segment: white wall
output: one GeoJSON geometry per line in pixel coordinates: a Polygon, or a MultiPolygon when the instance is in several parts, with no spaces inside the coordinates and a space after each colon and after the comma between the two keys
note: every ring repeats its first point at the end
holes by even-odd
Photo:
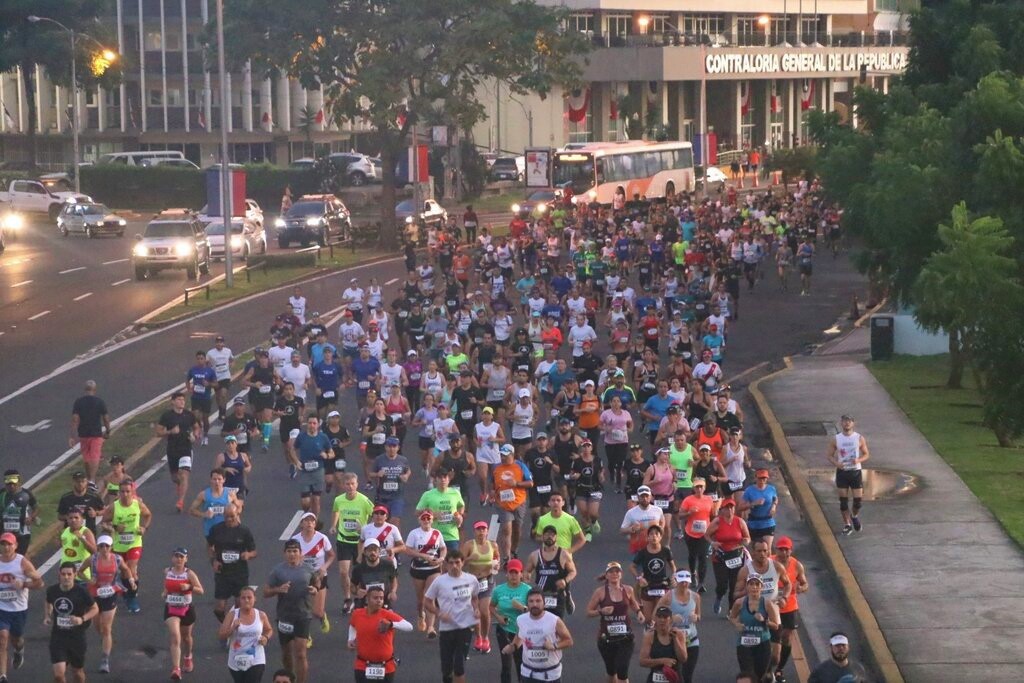
{"type": "Polygon", "coordinates": [[[899,354],[904,354],[917,356],[932,355],[948,353],[948,337],[946,333],[933,334],[922,329],[908,312],[894,315],[894,353],[899,354]]]}
{"type": "MultiPolygon", "coordinates": [[[[503,84],[500,89],[500,142],[503,149],[520,154],[529,145],[529,119],[526,112],[533,113],[533,147],[557,147],[564,144],[563,119],[564,103],[562,89],[554,88],[543,101],[538,95],[514,96],[514,101],[503,84]]],[[[493,84],[489,84],[477,93],[485,108],[487,118],[473,129],[474,142],[482,149],[498,146],[497,90],[493,84]]]]}

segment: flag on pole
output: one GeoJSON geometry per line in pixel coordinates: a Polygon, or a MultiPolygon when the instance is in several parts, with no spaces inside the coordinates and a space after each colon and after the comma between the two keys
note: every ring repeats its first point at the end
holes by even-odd
{"type": "Polygon", "coordinates": [[[779,95],[778,97],[777,85],[777,81],[773,80],[772,79],[770,87],[770,110],[773,114],[781,112],[781,103],[779,95]]]}
{"type": "Polygon", "coordinates": [[[801,110],[808,110],[812,108],[814,89],[814,81],[811,79],[804,79],[802,83],[801,106],[801,110]]]}
{"type": "Polygon", "coordinates": [[[18,126],[13,117],[9,111],[5,103],[3,106],[3,113],[7,128],[11,130],[18,128],[18,126]]]}
{"type": "Polygon", "coordinates": [[[322,126],[325,120],[324,112],[322,108],[317,111],[314,119],[316,124],[322,126]]]}
{"type": "Polygon", "coordinates": [[[135,111],[134,103],[133,99],[129,95],[128,100],[128,109],[129,117],[131,124],[132,128],[138,129],[135,111]]]}
{"type": "Polygon", "coordinates": [[[197,115],[197,125],[201,128],[205,130],[207,128],[207,124],[204,112],[202,108],[199,108],[197,115]]]}
{"type": "Polygon", "coordinates": [[[750,111],[750,85],[749,81],[740,81],[741,115],[746,116],[750,111]]]}
{"type": "Polygon", "coordinates": [[[568,108],[567,114],[570,122],[577,123],[583,122],[586,118],[590,102],[590,89],[586,88],[582,90],[573,90],[567,98],[568,108]]]}

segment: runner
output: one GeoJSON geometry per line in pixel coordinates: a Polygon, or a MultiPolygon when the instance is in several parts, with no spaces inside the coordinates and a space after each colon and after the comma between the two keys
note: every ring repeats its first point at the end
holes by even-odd
{"type": "Polygon", "coordinates": [[[543,528],[540,547],[529,555],[525,569],[525,575],[534,577],[534,585],[542,592],[544,608],[560,617],[569,611],[569,585],[576,576],[577,570],[571,553],[557,545],[557,530],[552,524],[543,528]]]}
{"type": "Polygon", "coordinates": [[[416,506],[417,513],[421,514],[425,511],[431,512],[437,528],[441,533],[448,552],[459,549],[460,528],[463,522],[463,515],[465,508],[465,503],[460,492],[449,487],[452,472],[444,467],[435,471],[432,476],[433,488],[429,489],[422,494],[416,506]]]}
{"type": "Polygon", "coordinates": [[[692,574],[684,569],[675,573],[675,587],[658,602],[656,615],[667,607],[671,613],[671,624],[685,636],[684,642],[687,656],[679,671],[683,683],[692,683],[699,656],[700,644],[696,623],[701,620],[701,599],[699,594],[691,589],[692,574]]]}
{"type": "Polygon", "coordinates": [[[527,613],[519,615],[516,620],[517,633],[512,642],[504,646],[501,651],[503,655],[508,654],[517,649],[522,648],[521,656],[522,660],[519,671],[521,681],[552,681],[556,683],[561,682],[563,651],[573,646],[574,641],[570,632],[561,618],[545,610],[543,596],[539,590],[533,589],[527,595],[527,613]]]}
{"type": "Polygon", "coordinates": [[[755,680],[761,681],[769,671],[774,671],[771,667],[771,631],[777,630],[780,626],[778,609],[774,602],[766,599],[761,595],[763,583],[760,577],[751,574],[745,582],[745,594],[734,602],[730,611],[729,618],[737,631],[736,646],[738,664],[741,670],[754,672],[755,680]]]}
{"type": "Polygon", "coordinates": [[[560,468],[553,459],[556,455],[549,450],[549,442],[547,434],[539,431],[534,437],[534,447],[524,454],[524,460],[527,464],[534,485],[528,491],[528,503],[531,514],[531,529],[534,528],[540,516],[549,510],[548,502],[555,486],[555,480],[561,472],[560,468]]]}
{"type": "Polygon", "coordinates": [[[156,426],[156,436],[162,438],[166,437],[166,456],[172,482],[175,486],[177,500],[175,506],[178,513],[183,511],[185,497],[188,491],[189,475],[192,468],[193,452],[192,444],[202,435],[202,426],[193,414],[185,411],[185,393],[176,391],[171,397],[171,408],[162,414],[156,426]]]}
{"type": "Polygon", "coordinates": [[[856,421],[850,416],[844,414],[841,418],[841,431],[829,442],[827,454],[828,461],[836,467],[836,484],[839,496],[839,506],[843,522],[842,534],[847,535],[861,531],[863,526],[859,516],[862,505],[863,489],[863,463],[870,458],[866,439],[854,430],[856,421]],[[849,506],[849,500],[852,495],[853,500],[852,513],[849,506]]]}
{"type": "Polygon", "coordinates": [[[750,541],[749,532],[743,519],[735,514],[735,502],[730,498],[722,502],[716,518],[712,520],[705,535],[706,540],[710,543],[713,552],[712,565],[716,581],[716,597],[714,605],[715,615],[720,613],[723,599],[735,593],[737,576],[746,559],[747,553],[745,547],[750,541]]]}
{"type": "Polygon", "coordinates": [[[346,473],[342,475],[340,492],[335,498],[332,506],[333,514],[330,528],[335,531],[337,546],[337,561],[340,579],[340,585],[343,598],[343,614],[351,613],[353,603],[350,576],[352,564],[358,557],[361,530],[369,522],[373,508],[373,502],[358,490],[358,476],[354,473],[346,473]]]}
{"type": "Polygon", "coordinates": [[[535,486],[529,468],[520,460],[515,458],[516,453],[511,445],[505,444],[500,449],[501,464],[493,469],[493,489],[496,499],[495,503],[498,509],[498,520],[500,524],[498,539],[502,557],[505,561],[517,556],[521,533],[527,512],[527,492],[535,486]]]}
{"type": "Polygon", "coordinates": [[[239,510],[236,504],[227,503],[223,515],[223,521],[213,525],[206,536],[208,553],[214,574],[214,615],[218,622],[224,621],[229,609],[238,605],[238,598],[243,588],[249,585],[249,561],[257,556],[255,540],[251,530],[247,527],[241,524],[239,510]]]}
{"type": "Polygon", "coordinates": [[[142,555],[143,537],[151,524],[152,514],[148,507],[135,494],[135,482],[127,477],[120,482],[118,498],[105,510],[101,527],[103,533],[111,535],[114,542],[112,548],[128,566],[136,581],[135,585],[128,588],[124,594],[126,605],[129,613],[135,614],[141,611],[137,596],[139,578],[138,563],[142,555]]]}
{"type": "Polygon", "coordinates": [[[639,552],[648,542],[648,532],[650,528],[656,526],[665,531],[665,516],[661,507],[652,504],[652,492],[649,486],[643,485],[636,490],[637,504],[628,508],[620,526],[620,533],[629,536],[629,552],[633,554],[639,552]]]}
{"type": "Polygon", "coordinates": [[[254,587],[246,586],[240,590],[236,607],[226,614],[219,627],[218,638],[228,643],[228,667],[234,683],[261,683],[266,664],[265,648],[273,634],[273,628],[267,614],[255,608],[256,596],[254,587]]]}
{"type": "Polygon", "coordinates": [[[479,585],[478,599],[480,618],[477,627],[477,636],[473,644],[473,649],[484,654],[489,653],[491,648],[489,639],[491,595],[494,587],[493,577],[497,575],[501,559],[498,544],[488,539],[488,524],[482,520],[473,524],[474,538],[464,542],[460,550],[464,560],[465,571],[477,578],[479,585]]]}
{"type": "Polygon", "coordinates": [[[643,611],[637,600],[631,587],[622,583],[622,569],[620,563],[613,561],[607,564],[603,577],[603,585],[598,587],[593,593],[587,606],[587,617],[599,617],[598,649],[603,660],[609,683],[628,681],[629,668],[634,646],[634,636],[629,615],[632,611],[641,625],[645,623],[643,611]]]}
{"type": "Polygon", "coordinates": [[[762,539],[766,542],[770,551],[773,542],[776,525],[775,516],[779,500],[776,488],[768,482],[770,473],[765,469],[759,469],[755,474],[755,483],[747,487],[744,491],[737,506],[739,512],[750,511],[746,518],[751,537],[754,541],[762,539]]]}
{"type": "MultiPolygon", "coordinates": [[[[91,571],[91,579],[86,584],[90,594],[98,604],[99,612],[94,622],[101,640],[101,655],[99,669],[100,673],[110,673],[110,655],[113,644],[113,622],[116,614],[118,594],[124,593],[125,586],[135,586],[135,578],[127,564],[122,558],[111,551],[113,540],[108,534],[97,538],[97,551],[90,559],[88,567],[91,571]]],[[[85,581],[83,567],[79,569],[78,580],[85,581]]]]}
{"type": "Polygon", "coordinates": [[[403,551],[411,557],[410,572],[416,594],[418,619],[417,630],[427,633],[428,638],[435,638],[437,634],[434,625],[434,613],[427,613],[424,607],[424,594],[427,587],[440,573],[447,551],[444,539],[440,531],[432,526],[434,516],[430,510],[423,510],[419,515],[420,526],[408,534],[403,551]]]}
{"type": "Polygon", "coordinates": [[[594,457],[592,441],[584,440],[580,446],[581,450],[579,458],[572,462],[572,477],[576,484],[577,502],[577,510],[581,520],[581,526],[587,541],[591,541],[593,535],[601,532],[599,516],[605,478],[602,462],[594,457]]]}
{"type": "Polygon", "coordinates": [[[49,644],[50,657],[54,683],[63,683],[67,680],[65,674],[70,669],[76,681],[85,681],[85,658],[87,647],[86,633],[90,622],[99,613],[99,609],[89,592],[76,581],[77,565],[73,562],[61,562],[58,583],[47,588],[44,625],[52,626],[49,644]]]}
{"type": "Polygon", "coordinates": [[[296,683],[306,683],[308,670],[307,647],[312,600],[318,589],[319,579],[316,573],[303,562],[300,542],[290,539],[284,543],[284,560],[272,570],[262,592],[264,598],[277,597],[277,629],[282,652],[283,667],[294,672],[296,683]]]}
{"type": "Polygon", "coordinates": [[[654,628],[645,632],[640,649],[639,664],[651,670],[647,678],[647,683],[666,683],[683,679],[682,669],[687,666],[688,658],[687,638],[686,631],[675,628],[671,607],[660,606],[655,610],[654,628]]]}
{"type": "Polygon", "coordinates": [[[699,593],[703,593],[705,588],[708,548],[708,542],[705,536],[710,524],[715,504],[711,497],[704,494],[706,483],[702,477],[695,477],[692,481],[693,493],[685,498],[680,505],[680,517],[685,521],[684,532],[687,549],[689,574],[696,579],[695,590],[699,593]]]}
{"type": "Polygon", "coordinates": [[[304,399],[297,395],[295,385],[290,382],[283,382],[281,394],[276,398],[273,409],[273,416],[278,418],[278,426],[279,438],[282,444],[285,461],[289,467],[289,474],[292,479],[296,478],[300,470],[294,462],[295,453],[292,441],[296,433],[301,432],[303,411],[306,405],[304,399]]]}
{"type": "Polygon", "coordinates": [[[79,568],[84,566],[84,577],[87,581],[91,576],[88,563],[89,558],[96,550],[96,540],[94,535],[84,524],[84,520],[81,513],[73,510],[67,517],[67,526],[61,533],[59,539],[61,547],[61,564],[68,562],[74,564],[76,572],[79,568]]]}
{"type": "Polygon", "coordinates": [[[395,563],[384,555],[381,542],[375,538],[367,538],[363,543],[360,559],[353,567],[351,575],[356,597],[355,603],[356,607],[365,607],[367,591],[374,586],[380,588],[385,592],[385,605],[394,605],[397,600],[398,577],[395,563]]]}
{"type": "Polygon", "coordinates": [[[402,549],[404,545],[400,528],[396,525],[388,521],[388,509],[382,505],[375,505],[372,511],[371,522],[362,528],[360,534],[361,547],[365,550],[365,540],[377,540],[380,556],[396,568],[399,564],[397,555],[402,549]]]}
{"type": "Polygon", "coordinates": [[[68,514],[73,511],[78,511],[82,516],[86,526],[95,536],[97,518],[102,516],[105,505],[94,489],[89,489],[87,475],[81,471],[77,471],[72,474],[72,490],[62,495],[57,506],[58,519],[66,523],[68,514]]]}
{"type": "Polygon", "coordinates": [[[394,631],[408,632],[413,630],[413,626],[399,614],[383,607],[384,603],[384,590],[375,585],[367,592],[367,606],[355,610],[351,615],[348,637],[348,648],[356,652],[354,675],[356,683],[382,680],[388,682],[393,681],[397,665],[394,655],[394,631]]]}
{"type": "MultiPolygon", "coordinates": [[[[500,423],[494,419],[495,409],[492,405],[486,405],[481,412],[481,421],[476,423],[473,428],[475,451],[473,455],[476,463],[475,471],[479,479],[481,493],[486,497],[492,494],[492,481],[489,476],[490,468],[498,466],[501,462],[499,451],[505,444],[506,439],[504,431],[500,423]]],[[[504,413],[503,407],[498,413],[504,413]]]]}
{"type": "Polygon", "coordinates": [[[553,493],[549,501],[550,511],[539,518],[534,528],[534,536],[539,538],[543,530],[549,526],[554,527],[556,531],[556,543],[560,547],[574,555],[586,544],[587,540],[580,524],[575,517],[563,510],[564,499],[560,493],[553,493]]]}
{"type": "Polygon", "coordinates": [[[248,454],[239,450],[237,437],[233,434],[227,434],[224,438],[225,450],[217,455],[214,460],[214,470],[221,470],[224,474],[224,490],[235,497],[235,502],[240,512],[244,505],[244,499],[247,491],[246,478],[252,469],[252,464],[248,454]]]}
{"type": "Polygon", "coordinates": [[[192,413],[201,426],[200,440],[202,445],[208,445],[209,418],[212,408],[213,391],[218,386],[217,372],[209,365],[205,351],[198,351],[195,355],[195,364],[186,374],[184,391],[190,395],[192,413]]]}
{"type": "Polygon", "coordinates": [[[646,623],[652,623],[653,612],[656,604],[671,588],[671,584],[676,568],[670,546],[662,546],[662,539],[664,532],[661,526],[655,525],[646,529],[647,543],[634,556],[630,569],[635,578],[640,594],[640,601],[646,623]]]}
{"type": "Polygon", "coordinates": [[[274,367],[271,363],[266,351],[258,348],[255,352],[255,362],[246,372],[243,379],[243,384],[249,391],[248,400],[253,409],[254,416],[259,424],[263,451],[268,452],[272,429],[272,415],[275,399],[273,392],[276,386],[280,385],[281,379],[274,367]]]}
{"type": "Polygon", "coordinates": [[[446,572],[435,579],[425,591],[425,608],[436,616],[440,634],[439,640],[442,678],[442,683],[465,683],[465,662],[468,655],[473,632],[479,622],[479,583],[475,576],[463,572],[463,556],[458,549],[448,552],[445,563],[446,572]]]}
{"type": "Polygon", "coordinates": [[[775,673],[776,683],[786,683],[783,670],[791,655],[792,647],[792,638],[798,627],[799,608],[797,594],[805,592],[810,588],[803,565],[792,555],[793,543],[788,536],[780,536],[776,543],[776,555],[772,558],[783,566],[792,588],[785,601],[780,607],[780,652],[775,673]]]}
{"type": "Polygon", "coordinates": [[[27,620],[29,590],[44,588],[44,584],[32,562],[17,551],[18,540],[13,533],[4,531],[0,536],[0,683],[5,682],[7,678],[8,658],[8,645],[12,646],[13,654],[10,665],[15,669],[20,669],[24,662],[25,643],[24,632],[27,620]]]}
{"type": "Polygon", "coordinates": [[[165,604],[163,617],[168,631],[169,651],[172,667],[170,676],[172,680],[181,680],[183,672],[190,673],[194,670],[193,647],[193,630],[196,619],[196,612],[192,603],[194,595],[202,595],[204,591],[198,576],[187,564],[188,550],[182,546],[172,552],[170,567],[164,570],[163,588],[161,598],[165,604]]]}
{"type": "Polygon", "coordinates": [[[321,507],[321,496],[325,488],[324,462],[335,457],[330,440],[320,429],[319,417],[311,413],[307,418],[306,430],[296,434],[294,428],[289,435],[292,453],[291,460],[298,474],[297,479],[299,485],[301,509],[319,515],[321,507]]]}
{"type": "Polygon", "coordinates": [[[384,507],[387,511],[392,522],[396,527],[400,525],[405,508],[404,487],[411,475],[411,471],[408,461],[405,456],[398,453],[401,442],[397,436],[389,436],[385,441],[385,450],[384,454],[377,456],[370,467],[370,477],[376,480],[376,490],[375,505],[384,507]]]}
{"type": "Polygon", "coordinates": [[[246,411],[245,400],[239,397],[234,400],[231,410],[223,420],[221,432],[225,439],[229,436],[234,436],[240,452],[249,455],[251,443],[260,438],[260,429],[256,419],[246,411]]]}
{"type": "Polygon", "coordinates": [[[326,609],[328,585],[327,571],[336,558],[331,542],[326,535],[317,530],[318,522],[316,515],[311,512],[307,512],[300,518],[299,532],[291,538],[300,542],[300,550],[305,564],[316,572],[319,580],[318,589],[313,601],[311,612],[313,617],[319,620],[321,625],[321,631],[325,634],[329,633],[331,626],[326,609]]]}
{"type": "MultiPolygon", "coordinates": [[[[674,500],[676,476],[676,471],[671,461],[671,451],[667,448],[659,448],[655,453],[655,461],[645,472],[643,483],[649,488],[654,506],[660,509],[664,515],[662,523],[671,538],[672,519],[674,510],[674,500]]],[[[645,537],[640,544],[646,543],[645,537]]]]}
{"type": "Polygon", "coordinates": [[[225,510],[228,505],[239,505],[235,494],[225,488],[225,471],[218,469],[213,469],[210,474],[210,486],[198,493],[189,510],[190,515],[203,520],[203,537],[207,539],[213,526],[224,521],[225,517],[225,510]]]}

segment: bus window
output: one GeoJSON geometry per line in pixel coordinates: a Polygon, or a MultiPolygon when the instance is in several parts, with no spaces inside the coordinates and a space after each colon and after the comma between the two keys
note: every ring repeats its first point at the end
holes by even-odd
{"type": "Polygon", "coordinates": [[[604,159],[599,158],[595,160],[595,165],[596,183],[599,185],[605,182],[604,163],[604,159]]]}
{"type": "Polygon", "coordinates": [[[554,185],[559,186],[569,185],[572,189],[574,194],[581,194],[589,191],[595,186],[595,164],[592,156],[581,154],[565,154],[556,157],[554,176],[554,185]]]}

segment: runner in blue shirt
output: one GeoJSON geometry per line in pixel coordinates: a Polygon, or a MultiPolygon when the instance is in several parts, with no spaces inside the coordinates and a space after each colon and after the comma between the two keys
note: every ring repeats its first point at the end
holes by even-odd
{"type": "Polygon", "coordinates": [[[738,507],[738,512],[748,511],[747,524],[752,541],[764,539],[771,549],[776,526],[775,515],[778,504],[778,494],[776,488],[768,483],[769,473],[767,469],[759,469],[755,474],[755,483],[747,487],[742,494],[738,507]]]}
{"type": "Polygon", "coordinates": [[[359,347],[359,356],[352,361],[351,370],[354,375],[357,400],[356,405],[362,407],[365,403],[367,394],[371,388],[375,388],[375,384],[380,375],[380,362],[371,356],[369,347],[364,344],[359,347]]]}
{"type": "Polygon", "coordinates": [[[662,420],[667,413],[669,407],[675,402],[674,398],[668,395],[668,382],[663,379],[657,382],[657,393],[649,398],[645,403],[641,411],[641,416],[646,422],[646,427],[650,442],[653,446],[662,420]]]}
{"type": "Polygon", "coordinates": [[[191,408],[196,420],[202,424],[202,445],[208,445],[209,417],[211,410],[213,391],[218,382],[216,372],[213,368],[208,365],[205,351],[198,351],[196,355],[196,365],[189,369],[186,376],[186,391],[190,392],[191,408]]]}
{"type": "Polygon", "coordinates": [[[316,410],[323,419],[332,407],[338,403],[338,397],[343,375],[343,370],[334,357],[334,352],[332,348],[328,347],[323,349],[323,360],[313,366],[312,371],[313,378],[317,388],[316,410]]]}

